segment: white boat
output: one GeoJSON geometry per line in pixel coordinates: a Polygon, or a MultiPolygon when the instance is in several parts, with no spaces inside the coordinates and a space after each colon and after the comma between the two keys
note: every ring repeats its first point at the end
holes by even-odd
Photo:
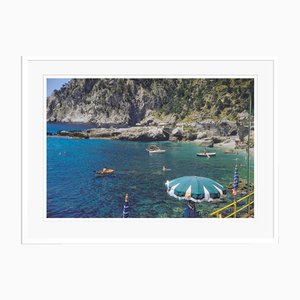
{"type": "Polygon", "coordinates": [[[207,157],[216,156],[216,153],[198,153],[195,155],[202,157],[207,157]]]}
{"type": "Polygon", "coordinates": [[[165,150],[163,150],[158,147],[159,146],[153,145],[151,145],[145,150],[149,152],[149,154],[156,153],[163,153],[167,151],[165,150]]]}
{"type": "Polygon", "coordinates": [[[164,166],[163,165],[162,171],[165,171],[163,172],[167,171],[171,171],[171,169],[169,169],[164,166]]]}
{"type": "Polygon", "coordinates": [[[147,149],[145,150],[149,152],[149,154],[156,153],[163,153],[167,151],[165,150],[160,150],[162,149],[156,150],[151,150],[147,149]]]}

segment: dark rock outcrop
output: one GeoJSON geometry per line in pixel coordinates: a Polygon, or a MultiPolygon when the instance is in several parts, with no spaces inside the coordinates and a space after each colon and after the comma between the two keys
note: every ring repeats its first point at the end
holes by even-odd
{"type": "MultiPolygon", "coordinates": [[[[153,126],[134,126],[136,127],[116,128],[112,127],[108,128],[95,128],[79,131],[81,130],[76,130],[70,131],[62,130],[48,136],[57,136],[86,139],[112,139],[116,140],[139,141],[195,141],[199,146],[208,147],[220,146],[225,145],[239,149],[247,149],[247,135],[242,142],[237,136],[228,136],[214,135],[211,131],[203,132],[195,131],[195,129],[189,129],[176,128],[172,130],[169,128],[153,126]]],[[[254,134],[251,130],[250,147],[253,147],[254,134]]]]}
{"type": "Polygon", "coordinates": [[[165,141],[169,139],[169,136],[164,132],[162,128],[152,127],[130,127],[128,128],[97,128],[80,131],[58,131],[56,135],[59,136],[65,136],[75,138],[103,139],[113,139],[133,141],[165,141]]]}

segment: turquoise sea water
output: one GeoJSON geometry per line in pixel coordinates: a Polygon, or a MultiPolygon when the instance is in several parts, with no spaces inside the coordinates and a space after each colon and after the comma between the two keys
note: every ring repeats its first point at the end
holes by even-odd
{"type": "MultiPolygon", "coordinates": [[[[125,194],[129,193],[130,217],[183,217],[184,202],[169,196],[166,192],[165,182],[181,176],[194,175],[212,178],[226,187],[232,181],[235,163],[238,157],[238,163],[242,165],[239,169],[240,178],[246,179],[247,173],[247,157],[246,152],[238,154],[224,154],[224,149],[213,148],[209,150],[217,153],[216,157],[208,158],[197,157],[196,153],[205,150],[193,143],[175,142],[160,142],[154,143],[167,151],[162,154],[154,154],[150,155],[144,150],[152,143],[144,142],[115,141],[109,140],[92,140],[55,137],[47,137],[47,216],[51,218],[85,218],[122,217],[123,200],[125,194]],[[104,167],[115,169],[115,176],[109,177],[95,177],[95,171],[104,167]],[[166,172],[161,171],[163,166],[172,170],[166,172]]],[[[55,132],[59,130],[73,130],[89,128],[93,125],[81,124],[62,124],[48,123],[46,132],[55,132]]],[[[210,212],[218,208],[218,205],[209,203],[198,203],[197,209],[202,217],[207,217],[210,212]]],[[[253,181],[253,158],[251,158],[251,181],[253,181]]]]}

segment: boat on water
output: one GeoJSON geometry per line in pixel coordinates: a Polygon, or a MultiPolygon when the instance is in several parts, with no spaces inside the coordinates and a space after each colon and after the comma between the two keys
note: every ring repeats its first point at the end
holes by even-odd
{"type": "Polygon", "coordinates": [[[163,153],[167,151],[162,149],[161,149],[157,146],[155,145],[151,145],[145,150],[149,152],[149,154],[156,153],[163,153]]]}
{"type": "Polygon", "coordinates": [[[171,171],[171,169],[169,169],[164,166],[163,165],[162,171],[165,171],[163,172],[167,171],[171,171]]]}
{"type": "Polygon", "coordinates": [[[150,154],[155,153],[163,153],[167,151],[165,150],[160,150],[162,149],[156,150],[148,150],[146,149],[150,154]]]}
{"type": "Polygon", "coordinates": [[[216,156],[216,153],[198,153],[195,155],[202,157],[207,157],[216,156]]]}
{"type": "Polygon", "coordinates": [[[103,170],[99,171],[96,172],[96,175],[105,176],[109,175],[113,175],[114,174],[114,170],[113,169],[109,169],[105,168],[103,170]]]}

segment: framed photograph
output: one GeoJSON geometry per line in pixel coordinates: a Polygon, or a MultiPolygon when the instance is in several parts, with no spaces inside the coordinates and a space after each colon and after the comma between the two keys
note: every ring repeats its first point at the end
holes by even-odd
{"type": "Polygon", "coordinates": [[[42,58],[22,57],[22,243],[230,243],[277,242],[276,146],[275,121],[276,100],[275,95],[275,59],[193,59],[189,60],[139,59],[133,60],[93,58],[42,58]]]}

